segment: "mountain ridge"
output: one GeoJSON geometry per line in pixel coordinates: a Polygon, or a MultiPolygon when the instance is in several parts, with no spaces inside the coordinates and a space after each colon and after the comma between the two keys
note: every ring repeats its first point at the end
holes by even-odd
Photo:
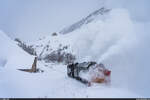
{"type": "Polygon", "coordinates": [[[85,24],[87,24],[91,22],[97,17],[100,15],[102,16],[106,13],[107,13],[112,9],[106,9],[105,7],[101,7],[101,8],[93,12],[86,17],[81,19],[82,20],[78,21],[75,23],[63,29],[58,33],[62,34],[66,34],[71,32],[81,27],[85,24]]]}

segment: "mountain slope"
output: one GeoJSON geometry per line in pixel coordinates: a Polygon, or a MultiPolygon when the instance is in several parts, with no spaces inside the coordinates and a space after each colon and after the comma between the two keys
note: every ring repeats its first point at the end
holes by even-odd
{"type": "Polygon", "coordinates": [[[99,9],[90,14],[86,17],[77,22],[70,26],[66,28],[65,28],[58,33],[62,34],[66,34],[76,30],[77,29],[78,29],[84,25],[85,24],[87,24],[91,22],[97,18],[98,17],[104,18],[103,17],[104,15],[110,11],[110,9],[107,9],[103,7],[99,9]]]}

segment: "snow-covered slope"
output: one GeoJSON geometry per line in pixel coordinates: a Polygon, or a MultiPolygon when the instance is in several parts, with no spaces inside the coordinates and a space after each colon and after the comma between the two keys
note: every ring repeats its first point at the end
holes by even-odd
{"type": "Polygon", "coordinates": [[[0,54],[0,66],[4,67],[5,68],[24,68],[22,67],[26,68],[24,67],[28,68],[32,63],[33,57],[32,57],[29,55],[27,53],[17,46],[15,42],[9,38],[6,34],[1,31],[0,32],[0,47],[1,45],[0,54]]]}
{"type": "Polygon", "coordinates": [[[60,62],[66,64],[73,62],[74,62],[75,58],[74,52],[73,51],[69,43],[68,44],[68,39],[64,38],[64,36],[62,35],[59,35],[55,36],[48,36],[45,38],[41,39],[38,41],[34,43],[28,44],[29,45],[33,47],[36,52],[37,56],[38,56],[39,60],[44,60],[46,62],[60,62]]]}

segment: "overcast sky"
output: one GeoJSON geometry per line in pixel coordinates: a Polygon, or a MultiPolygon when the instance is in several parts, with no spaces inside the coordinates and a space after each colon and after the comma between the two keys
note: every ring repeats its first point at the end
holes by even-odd
{"type": "Polygon", "coordinates": [[[100,8],[104,4],[108,6],[108,7],[117,8],[127,8],[130,12],[132,16],[132,18],[142,21],[149,21],[149,13],[150,9],[149,4],[150,4],[150,0],[0,0],[0,29],[7,33],[9,36],[14,37],[18,37],[22,39],[27,41],[36,39],[41,35],[45,35],[50,34],[53,32],[58,31],[67,26],[79,20],[95,10],[100,8]]]}

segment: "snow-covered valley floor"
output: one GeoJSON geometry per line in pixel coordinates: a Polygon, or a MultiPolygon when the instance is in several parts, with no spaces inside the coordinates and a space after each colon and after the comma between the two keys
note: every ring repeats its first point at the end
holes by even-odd
{"type": "Polygon", "coordinates": [[[9,69],[5,68],[2,70],[0,70],[0,76],[2,77],[0,81],[0,97],[18,98],[20,97],[43,98],[112,98],[127,97],[129,98],[140,97],[140,96],[126,89],[114,87],[113,84],[109,85],[99,84],[92,84],[92,86],[90,87],[88,87],[81,83],[73,79],[68,77],[66,73],[66,67],[65,65],[57,64],[46,64],[42,62],[38,62],[38,66],[41,66],[39,67],[45,71],[42,73],[29,73],[20,71],[16,69],[9,69]]]}

